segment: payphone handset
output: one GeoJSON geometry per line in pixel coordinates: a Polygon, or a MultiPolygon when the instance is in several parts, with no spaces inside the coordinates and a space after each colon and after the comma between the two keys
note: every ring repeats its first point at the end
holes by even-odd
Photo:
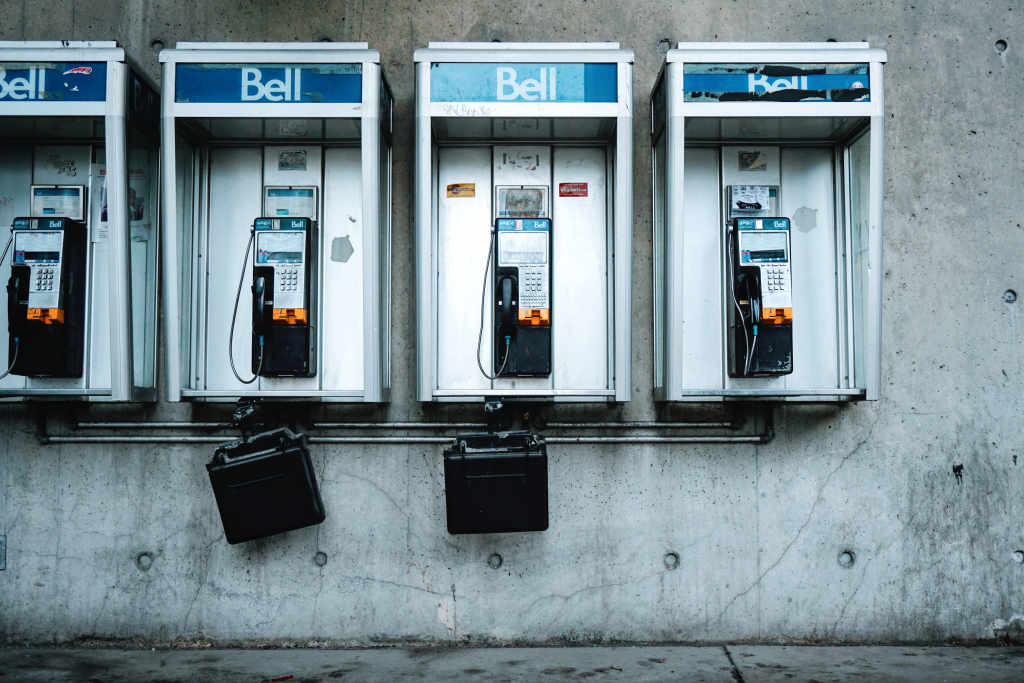
{"type": "Polygon", "coordinates": [[[550,375],[551,369],[551,219],[547,217],[547,187],[512,186],[496,188],[496,215],[485,270],[481,309],[481,324],[477,358],[481,372],[490,380],[500,377],[533,377],[550,375]],[[495,265],[492,285],[494,294],[493,337],[493,366],[499,369],[493,376],[484,371],[480,357],[489,266],[493,257],[495,265]]]}
{"type": "Polygon", "coordinates": [[[81,377],[83,368],[87,230],[84,224],[66,217],[42,218],[15,218],[11,239],[14,249],[8,286],[8,312],[10,373],[25,376],[54,377],[81,377]]]}
{"type": "Polygon", "coordinates": [[[729,226],[728,253],[731,293],[734,309],[732,313],[734,335],[730,337],[730,377],[771,376],[791,373],[793,369],[792,346],[792,324],[793,320],[790,222],[788,218],[771,217],[767,218],[734,218],[729,226]]]}
{"type": "Polygon", "coordinates": [[[314,310],[316,245],[316,223],[309,218],[258,218],[254,222],[245,257],[245,264],[239,284],[229,340],[229,359],[236,378],[247,385],[259,377],[303,377],[315,375],[316,369],[314,310]],[[238,375],[233,363],[233,340],[235,321],[250,250],[253,250],[252,271],[252,378],[246,381],[238,375]]]}

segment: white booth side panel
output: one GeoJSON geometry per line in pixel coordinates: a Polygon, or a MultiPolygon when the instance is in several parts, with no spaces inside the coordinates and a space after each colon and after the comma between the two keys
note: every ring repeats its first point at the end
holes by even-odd
{"type": "Polygon", "coordinates": [[[683,364],[680,385],[684,391],[717,390],[723,387],[724,352],[723,301],[724,264],[723,223],[720,215],[721,195],[718,178],[719,152],[718,148],[689,148],[685,150],[684,181],[682,240],[683,265],[682,272],[683,292],[675,299],[682,302],[682,322],[683,364]]]}
{"type": "MultiPolygon", "coordinates": [[[[198,348],[205,348],[205,386],[199,388],[210,390],[245,389],[244,385],[235,378],[229,365],[228,342],[239,277],[243,267],[243,257],[254,219],[262,215],[262,189],[263,149],[258,147],[248,148],[211,148],[209,152],[209,205],[206,243],[208,247],[203,251],[206,307],[205,339],[200,339],[198,348]]],[[[247,379],[252,376],[251,357],[251,341],[252,307],[248,284],[243,281],[242,294],[238,307],[234,340],[234,363],[239,375],[247,379]]],[[[244,266],[251,279],[251,269],[248,262],[244,266]]]]}
{"type": "Polygon", "coordinates": [[[362,181],[361,150],[356,148],[329,148],[324,151],[324,215],[321,225],[321,256],[322,268],[320,345],[322,356],[322,388],[326,390],[364,390],[364,330],[362,181]]]}
{"type": "Polygon", "coordinates": [[[838,387],[837,277],[836,272],[833,152],[827,148],[782,148],[781,173],[783,187],[781,215],[791,219],[793,307],[793,373],[785,378],[788,389],[818,389],[838,387]]]}
{"type": "Polygon", "coordinates": [[[552,306],[554,377],[554,388],[562,390],[597,390],[609,388],[608,371],[608,307],[612,304],[608,295],[608,240],[606,170],[606,152],[604,148],[577,148],[555,147],[553,151],[552,211],[552,265],[553,287],[552,306]],[[586,183],[587,197],[559,197],[558,186],[564,182],[586,183]]]}
{"type": "MultiPolygon", "coordinates": [[[[542,185],[549,187],[549,201],[553,202],[553,197],[557,191],[552,185],[552,150],[551,146],[510,145],[512,146],[495,146],[493,152],[493,186],[520,185],[542,185]]],[[[493,383],[494,389],[539,390],[548,390],[553,388],[553,376],[556,372],[552,376],[542,377],[497,378],[493,383]]],[[[552,298],[552,347],[553,359],[557,359],[560,328],[556,320],[558,314],[555,301],[556,294],[552,298]]],[[[558,229],[557,223],[558,218],[552,213],[552,234],[556,236],[558,229]]],[[[559,279],[552,268],[553,283],[559,279]]],[[[490,218],[492,225],[494,220],[493,213],[490,218]]],[[[489,292],[493,293],[493,287],[489,287],[489,292]]],[[[553,210],[549,203],[549,212],[553,210]]]]}
{"type": "MultiPolygon", "coordinates": [[[[318,203],[321,195],[322,162],[322,150],[320,146],[274,146],[263,147],[263,173],[262,186],[316,186],[318,203]]],[[[261,377],[256,384],[260,390],[299,390],[316,391],[319,387],[320,370],[323,366],[321,356],[317,365],[317,376],[300,378],[277,378],[261,377]]],[[[249,293],[248,282],[243,288],[242,302],[251,306],[251,296],[245,296],[249,293]]],[[[273,131],[280,130],[280,123],[272,120],[268,124],[268,129],[273,131]]],[[[250,226],[256,217],[265,216],[266,208],[261,204],[260,212],[249,219],[250,226]]],[[[310,315],[316,315],[316,296],[310,296],[310,304],[313,309],[310,315]]],[[[316,321],[318,335],[322,330],[322,317],[316,321]]],[[[318,264],[315,259],[310,266],[315,274],[318,270],[318,264]]],[[[252,256],[250,252],[248,271],[251,279],[252,256]]],[[[322,253],[322,232],[317,252],[322,253]]],[[[251,374],[250,369],[241,375],[247,379],[251,374]]],[[[313,220],[322,222],[322,217],[310,216],[313,220]]],[[[252,337],[245,335],[246,342],[252,337]]],[[[236,329],[236,339],[240,330],[236,329]]]]}
{"type": "MultiPolygon", "coordinates": [[[[490,384],[480,372],[475,359],[480,322],[481,289],[484,283],[484,271],[487,263],[492,217],[491,167],[492,151],[490,147],[442,148],[438,150],[438,170],[437,293],[437,388],[445,390],[490,389],[490,384]],[[475,183],[475,197],[447,197],[447,185],[475,183]]],[[[492,292],[488,286],[481,356],[484,369],[493,374],[491,359],[491,320],[492,292]]]]}
{"type": "MultiPolygon", "coordinates": [[[[30,215],[30,187],[32,183],[32,147],[0,147],[0,225],[2,229],[1,237],[5,246],[10,236],[14,218],[30,215]]],[[[9,351],[7,306],[5,304],[0,307],[0,329],[6,334],[0,335],[0,365],[4,369],[10,367],[9,351]]],[[[0,388],[7,389],[24,388],[26,380],[23,376],[9,375],[0,382],[0,388]]],[[[13,244],[1,265],[4,273],[10,273],[10,265],[13,258],[13,244]]]]}

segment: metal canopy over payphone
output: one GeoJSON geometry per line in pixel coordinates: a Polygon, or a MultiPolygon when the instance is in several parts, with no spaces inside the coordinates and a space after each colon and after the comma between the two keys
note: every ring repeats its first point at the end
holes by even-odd
{"type": "Polygon", "coordinates": [[[652,132],[655,275],[655,399],[669,401],[749,399],[812,401],[876,400],[880,397],[883,150],[884,107],[882,70],[887,54],[862,43],[685,43],[669,53],[652,95],[652,132]]]}
{"type": "Polygon", "coordinates": [[[632,52],[612,43],[432,43],[415,53],[417,131],[415,185],[417,340],[417,395],[420,401],[469,401],[489,398],[612,402],[630,400],[632,212],[632,52]]]}
{"type": "Polygon", "coordinates": [[[0,224],[12,232],[0,267],[6,286],[7,306],[0,306],[0,325],[8,332],[8,341],[0,346],[0,398],[78,398],[96,401],[152,401],[156,399],[156,326],[159,196],[158,192],[159,94],[149,77],[112,41],[1,41],[0,52],[0,224]]]}
{"type": "Polygon", "coordinates": [[[165,190],[177,199],[164,204],[166,232],[164,270],[168,400],[230,401],[241,397],[382,403],[389,395],[391,140],[392,96],[380,68],[378,52],[361,43],[178,43],[175,49],[161,52],[165,83],[173,95],[163,103],[163,127],[168,141],[162,161],[165,190]]]}

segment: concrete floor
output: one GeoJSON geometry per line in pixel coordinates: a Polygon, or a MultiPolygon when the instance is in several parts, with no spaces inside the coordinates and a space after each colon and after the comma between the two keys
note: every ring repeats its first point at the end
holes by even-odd
{"type": "Polygon", "coordinates": [[[653,647],[498,648],[429,648],[353,650],[294,649],[286,650],[22,648],[0,648],[0,676],[12,681],[115,683],[122,680],[137,683],[216,681],[221,683],[283,681],[298,683],[319,681],[378,682],[414,679],[552,683],[593,678],[648,683],[663,681],[837,683],[852,681],[892,682],[1021,681],[1024,664],[1024,647],[880,647],[738,646],[677,647],[653,647]]]}

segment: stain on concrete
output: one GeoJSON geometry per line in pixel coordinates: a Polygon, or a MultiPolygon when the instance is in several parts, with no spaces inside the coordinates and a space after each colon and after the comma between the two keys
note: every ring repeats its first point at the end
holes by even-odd
{"type": "Polygon", "coordinates": [[[963,471],[964,467],[963,464],[953,465],[953,473],[956,477],[957,485],[962,484],[963,476],[963,471]]]}

